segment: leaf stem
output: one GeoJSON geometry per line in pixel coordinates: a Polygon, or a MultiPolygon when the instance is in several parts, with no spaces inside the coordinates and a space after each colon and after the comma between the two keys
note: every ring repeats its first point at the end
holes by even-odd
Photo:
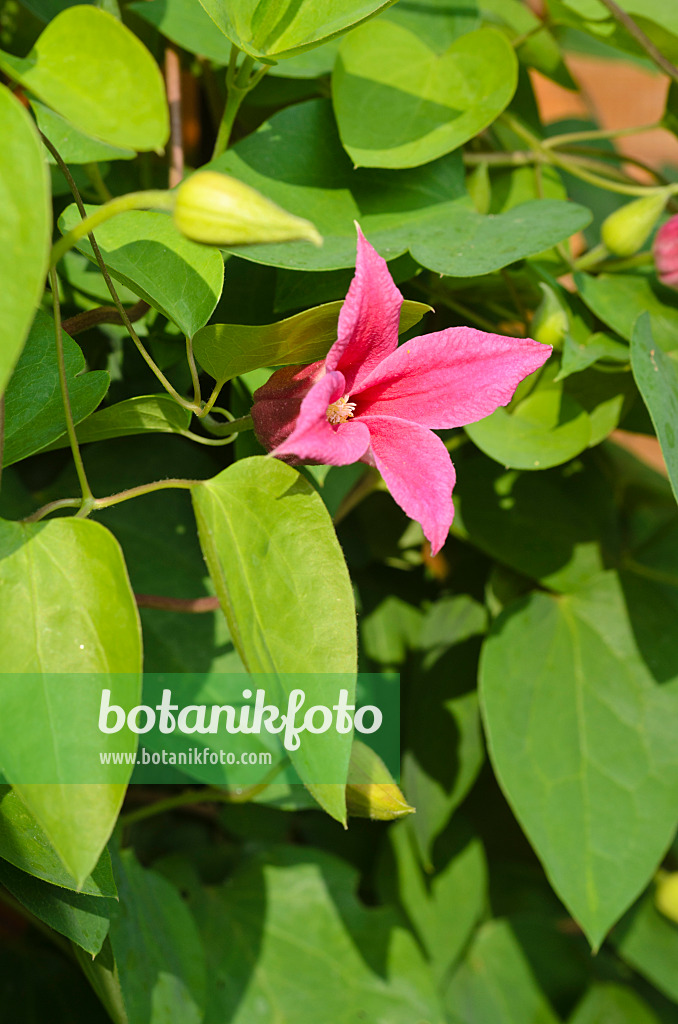
{"type": "Polygon", "coordinates": [[[168,597],[161,595],[135,594],[135,600],[138,608],[150,608],[173,612],[196,614],[208,613],[219,609],[220,605],[218,597],[206,596],[193,599],[185,599],[168,597]]]}
{"type": "Polygon", "coordinates": [[[198,408],[202,408],[202,399],[200,381],[193,350],[192,337],[186,336],[186,354],[192,380],[194,393],[194,403],[198,408]]]}
{"type": "Polygon", "coordinates": [[[106,203],[110,201],[113,197],[111,193],[106,185],[97,162],[92,162],[85,165],[85,170],[101,202],[106,203]]]}
{"type": "Polygon", "coordinates": [[[543,146],[548,149],[573,143],[590,141],[594,141],[619,138],[661,128],[661,124],[657,122],[652,124],[615,129],[598,129],[570,132],[549,137],[543,141],[543,146]]]}
{"type": "Polygon", "coordinates": [[[165,50],[165,78],[167,98],[170,115],[170,163],[168,175],[168,183],[170,188],[177,186],[182,180],[184,173],[184,160],[182,118],[182,99],[181,68],[179,54],[173,46],[167,46],[165,50]]]}
{"type": "MultiPolygon", "coordinates": [[[[164,489],[189,489],[203,482],[202,480],[196,480],[176,478],[167,478],[167,479],[133,487],[103,498],[96,499],[92,498],[88,513],[113,506],[128,500],[164,489]]],[[[74,498],[64,498],[47,503],[22,521],[27,523],[38,522],[52,512],[64,508],[81,506],[81,500],[74,498]]]]}
{"type": "Polygon", "coordinates": [[[615,19],[626,28],[629,33],[660,69],[678,83],[678,68],[666,58],[634,20],[613,0],[600,0],[603,4],[612,14],[615,19]]]}
{"type": "Polygon", "coordinates": [[[214,787],[209,787],[203,790],[189,789],[179,794],[144,806],[123,815],[119,818],[121,825],[125,827],[143,820],[187,806],[202,803],[216,803],[239,804],[247,802],[266,788],[281,770],[285,763],[284,760],[268,774],[264,782],[246,787],[232,787],[221,789],[214,787]]]}
{"type": "Polygon", "coordinates": [[[55,324],[55,336],[58,372],[67,433],[82,494],[81,512],[86,515],[91,509],[94,498],[88,481],[79,447],[73,419],[65,367],[60,306],[58,287],[58,280],[55,268],[53,266],[49,272],[50,285],[52,290],[53,307],[55,324]]]}
{"type": "Polygon", "coordinates": [[[217,158],[227,149],[235,120],[240,107],[246,95],[255,87],[268,70],[268,65],[264,65],[253,72],[255,61],[253,57],[246,54],[239,68],[236,63],[241,50],[232,43],[230,58],[226,78],[227,96],[212,155],[212,159],[217,158]]]}

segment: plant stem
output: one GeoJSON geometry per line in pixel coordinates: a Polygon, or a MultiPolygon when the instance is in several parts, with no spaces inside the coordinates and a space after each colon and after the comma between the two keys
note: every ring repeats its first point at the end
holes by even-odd
{"type": "MultiPolygon", "coordinates": [[[[117,309],[112,307],[102,306],[90,310],[86,310],[62,322],[63,331],[72,336],[100,324],[112,324],[121,325],[123,322],[117,309]]],[[[145,300],[141,299],[126,311],[130,322],[141,319],[150,308],[149,304],[145,300]]]]}
{"type": "Polygon", "coordinates": [[[599,244],[590,249],[581,256],[575,260],[572,266],[572,271],[581,271],[590,269],[605,261],[610,254],[608,248],[602,243],[599,244]]]}
{"type": "MultiPolygon", "coordinates": [[[[174,399],[178,404],[196,414],[200,412],[199,408],[181,397],[156,364],[142,343],[132,326],[131,320],[123,306],[111,278],[94,235],[91,232],[88,236],[97,263],[122,322],[143,359],[165,389],[174,399]]],[[[46,136],[41,135],[43,142],[57,162],[69,185],[83,222],[87,219],[86,211],[76,184],[67,166],[58,152],[46,136]]]]}
{"type": "Polygon", "coordinates": [[[174,612],[196,614],[212,612],[219,609],[220,603],[217,597],[208,596],[192,599],[184,599],[168,597],[160,595],[135,594],[135,600],[138,608],[150,608],[174,612]]]}
{"type": "Polygon", "coordinates": [[[225,423],[220,423],[216,421],[211,417],[207,415],[203,416],[203,421],[207,430],[217,437],[224,437],[254,428],[252,418],[249,414],[229,421],[225,423]]]}
{"type": "Polygon", "coordinates": [[[184,161],[182,119],[182,99],[180,58],[176,49],[168,45],[165,50],[165,77],[167,97],[170,116],[170,163],[168,181],[170,188],[174,188],[181,182],[184,172],[184,161]]]}
{"type": "Polygon", "coordinates": [[[626,28],[629,33],[660,69],[678,83],[678,68],[666,58],[639,26],[614,0],[600,0],[603,4],[612,14],[615,19],[626,28]]]}
{"type": "Polygon", "coordinates": [[[199,418],[203,418],[209,414],[218,398],[221,391],[224,385],[224,382],[217,382],[214,387],[207,401],[199,412],[195,413],[199,418]]]}
{"type": "Polygon", "coordinates": [[[55,336],[58,370],[62,401],[66,423],[66,428],[78,478],[82,494],[81,513],[88,514],[94,500],[85,471],[74,426],[64,360],[63,341],[58,285],[56,270],[52,267],[49,273],[50,284],[52,289],[53,307],[55,323],[55,336]]]}
{"type": "Polygon", "coordinates": [[[211,787],[201,791],[192,789],[139,808],[120,817],[121,824],[125,827],[140,821],[187,806],[200,803],[217,803],[238,804],[247,802],[267,787],[286,763],[282,762],[269,774],[264,782],[246,787],[229,787],[229,789],[219,789],[211,787]]]}
{"type": "Polygon", "coordinates": [[[661,123],[616,129],[597,129],[565,133],[553,136],[543,141],[544,148],[550,148],[578,142],[594,141],[619,138],[661,128],[661,123]]]}
{"type": "Polygon", "coordinates": [[[258,83],[266,73],[269,65],[264,65],[253,73],[255,61],[250,55],[245,56],[239,69],[236,62],[241,51],[232,43],[229,65],[226,78],[227,96],[214,147],[212,159],[217,158],[227,149],[235,119],[244,98],[258,83]]]}
{"type": "Polygon", "coordinates": [[[202,399],[200,383],[193,350],[192,338],[187,336],[186,339],[186,352],[188,365],[190,370],[194,393],[194,403],[199,409],[202,405],[202,399]]]}
{"type": "MultiPolygon", "coordinates": [[[[98,499],[93,498],[89,512],[113,506],[127,500],[160,490],[173,488],[182,489],[189,489],[203,482],[199,480],[169,478],[164,480],[154,482],[127,489],[110,496],[98,499]]],[[[63,498],[48,503],[21,521],[26,522],[38,522],[53,511],[63,508],[76,507],[81,504],[80,499],[70,498],[63,498]]]]}
{"type": "Polygon", "coordinates": [[[77,243],[80,239],[89,234],[100,224],[121,213],[133,210],[155,209],[172,210],[175,200],[173,193],[165,190],[147,190],[116,197],[97,209],[94,213],[88,216],[54,244],[52,251],[50,267],[54,267],[65,253],[77,243]]]}

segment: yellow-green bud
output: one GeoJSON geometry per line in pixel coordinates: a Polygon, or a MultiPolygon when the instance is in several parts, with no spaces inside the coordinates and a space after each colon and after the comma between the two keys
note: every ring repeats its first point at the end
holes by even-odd
{"type": "Polygon", "coordinates": [[[668,918],[678,924],[678,872],[659,872],[655,892],[655,904],[658,910],[668,918]]]}
{"type": "Polygon", "coordinates": [[[567,312],[552,288],[544,283],[539,283],[542,291],[542,300],[534,315],[530,327],[530,334],[532,338],[544,344],[559,348],[569,328],[569,320],[567,312]]]}
{"type": "Polygon", "coordinates": [[[198,171],[178,187],[173,214],[176,226],[187,237],[197,242],[220,246],[234,246],[306,239],[317,245],[322,245],[322,238],[312,223],[289,213],[267,199],[256,190],[232,177],[213,171],[198,171]]]}
{"type": "Polygon", "coordinates": [[[414,812],[414,808],[409,805],[379,756],[368,746],[357,740],[353,743],[346,790],[346,804],[349,815],[377,820],[393,820],[414,812]]]}
{"type": "Polygon", "coordinates": [[[632,201],[610,214],[602,224],[601,237],[604,244],[610,252],[620,257],[628,257],[634,255],[643,245],[649,236],[662,213],[670,192],[666,190],[632,201]]]}

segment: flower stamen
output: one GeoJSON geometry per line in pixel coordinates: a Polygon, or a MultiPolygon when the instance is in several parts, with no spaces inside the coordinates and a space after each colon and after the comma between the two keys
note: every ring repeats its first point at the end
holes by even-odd
{"type": "Polygon", "coordinates": [[[353,417],[357,403],[349,402],[349,395],[345,395],[327,407],[326,415],[328,422],[333,425],[338,425],[353,417]]]}

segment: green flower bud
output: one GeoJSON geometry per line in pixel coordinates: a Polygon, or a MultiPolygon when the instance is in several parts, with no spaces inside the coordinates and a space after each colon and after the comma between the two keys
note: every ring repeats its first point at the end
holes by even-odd
{"type": "Polygon", "coordinates": [[[543,296],[530,325],[530,336],[539,342],[559,348],[569,328],[569,320],[567,312],[553,289],[545,283],[539,283],[543,296]]]}
{"type": "Polygon", "coordinates": [[[657,883],[655,891],[655,904],[658,910],[665,916],[674,922],[678,923],[678,872],[668,872],[660,871],[657,877],[657,883]]]}
{"type": "Polygon", "coordinates": [[[487,162],[484,162],[477,165],[466,178],[466,187],[470,197],[477,212],[484,215],[489,212],[491,197],[491,186],[487,162]]]}
{"type": "Polygon", "coordinates": [[[646,241],[662,213],[670,192],[666,189],[631,202],[610,214],[602,224],[601,237],[604,244],[611,253],[621,257],[628,257],[634,255],[646,241]]]}
{"type": "Polygon", "coordinates": [[[270,243],[306,239],[317,245],[322,245],[322,238],[312,223],[287,212],[247,185],[229,176],[213,171],[198,171],[178,187],[173,214],[176,226],[187,237],[199,243],[229,247],[259,243],[270,243]]]}
{"type": "Polygon", "coordinates": [[[377,820],[393,820],[414,812],[414,808],[409,805],[379,756],[368,746],[357,740],[353,743],[346,790],[346,802],[349,815],[377,820]]]}

